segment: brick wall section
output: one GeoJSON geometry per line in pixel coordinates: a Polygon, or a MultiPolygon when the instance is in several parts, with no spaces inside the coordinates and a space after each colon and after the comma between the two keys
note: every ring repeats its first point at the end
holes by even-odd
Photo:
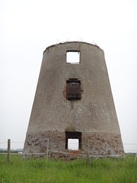
{"type": "Polygon", "coordinates": [[[82,148],[78,151],[70,151],[66,149],[65,148],[65,134],[64,132],[54,131],[46,131],[45,133],[29,134],[26,138],[25,147],[26,151],[25,149],[24,153],[46,153],[47,149],[47,140],[45,139],[49,139],[49,155],[50,157],[59,158],[66,157],[66,158],[70,157],[70,154],[76,156],[74,157],[78,157],[81,155],[86,156],[88,150],[89,155],[92,156],[97,156],[99,155],[104,156],[111,155],[113,156],[118,155],[122,155],[123,151],[122,147],[120,146],[121,142],[121,138],[120,135],[115,134],[97,133],[82,133],[82,148]]]}

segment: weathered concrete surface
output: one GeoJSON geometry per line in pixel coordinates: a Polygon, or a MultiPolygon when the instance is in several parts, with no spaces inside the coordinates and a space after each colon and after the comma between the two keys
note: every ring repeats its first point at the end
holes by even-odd
{"type": "Polygon", "coordinates": [[[123,153],[123,147],[117,118],[112,95],[108,75],[104,57],[104,52],[97,46],[82,42],[67,42],[48,47],[43,54],[43,59],[39,78],[36,92],[33,106],[30,119],[24,147],[24,153],[30,153],[28,152],[38,153],[43,152],[46,147],[46,143],[45,138],[49,138],[49,147],[50,151],[57,151],[66,152],[65,145],[65,131],[78,132],[82,132],[82,146],[80,153],[86,154],[85,142],[89,139],[90,154],[114,155],[123,153]],[[81,79],[83,92],[81,100],[76,101],[72,103],[66,99],[64,94],[66,85],[66,80],[69,78],[76,78],[81,79]],[[80,64],[70,64],[66,63],[66,51],[80,51],[80,64]]]}

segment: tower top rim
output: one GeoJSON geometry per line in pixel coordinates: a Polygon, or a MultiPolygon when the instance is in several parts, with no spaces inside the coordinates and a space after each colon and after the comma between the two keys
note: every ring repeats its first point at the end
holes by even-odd
{"type": "Polygon", "coordinates": [[[61,45],[65,44],[63,45],[68,44],[74,44],[72,43],[77,44],[85,44],[91,46],[93,46],[103,51],[103,49],[101,49],[98,45],[89,43],[88,42],[78,41],[65,41],[67,42],[62,42],[48,46],[43,52],[44,53],[45,52],[50,48],[55,47],[59,45],[61,45]]]}

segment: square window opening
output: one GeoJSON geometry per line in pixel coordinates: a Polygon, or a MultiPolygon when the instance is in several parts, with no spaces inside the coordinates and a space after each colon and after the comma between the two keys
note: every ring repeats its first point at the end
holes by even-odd
{"type": "Polygon", "coordinates": [[[66,138],[65,148],[69,150],[77,150],[81,149],[82,134],[81,132],[65,132],[66,138]]]}
{"type": "Polygon", "coordinates": [[[67,51],[66,56],[66,63],[73,64],[79,64],[80,62],[80,51],[67,51]]]}
{"type": "Polygon", "coordinates": [[[68,150],[79,150],[79,139],[68,139],[68,150]]]}

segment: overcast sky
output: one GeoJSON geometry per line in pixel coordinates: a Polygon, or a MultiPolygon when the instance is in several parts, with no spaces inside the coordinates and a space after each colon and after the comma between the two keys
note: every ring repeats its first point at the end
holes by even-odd
{"type": "MultiPolygon", "coordinates": [[[[14,142],[24,142],[28,125],[34,97],[39,74],[42,60],[43,52],[50,45],[66,41],[83,41],[96,44],[104,50],[110,80],[122,137],[125,150],[133,151],[137,150],[137,65],[137,0],[49,0],[0,0],[0,148],[7,147],[5,143],[9,137],[14,142]]],[[[13,143],[11,148],[22,147],[24,143],[13,143]]]]}

